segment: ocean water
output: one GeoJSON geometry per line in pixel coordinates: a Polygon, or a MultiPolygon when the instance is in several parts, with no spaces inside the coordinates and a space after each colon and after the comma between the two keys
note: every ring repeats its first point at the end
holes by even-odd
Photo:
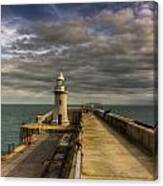
{"type": "Polygon", "coordinates": [[[22,123],[23,122],[31,122],[35,120],[36,119],[36,115],[45,113],[52,109],[52,106],[50,105],[2,105],[1,108],[1,152],[2,154],[7,151],[8,147],[8,144],[14,143],[17,144],[19,143],[19,136],[20,126],[22,123]]]}
{"type": "MultiPolygon", "coordinates": [[[[2,154],[7,151],[8,145],[9,144],[13,143],[18,144],[19,142],[19,136],[20,126],[22,122],[31,122],[35,120],[37,114],[44,114],[52,109],[52,105],[2,105],[1,108],[1,152],[2,154]]],[[[144,123],[152,126],[157,122],[157,118],[155,116],[155,112],[154,107],[150,106],[105,106],[104,109],[112,109],[112,112],[133,118],[133,119],[138,120],[144,123]]]]}
{"type": "Polygon", "coordinates": [[[137,120],[147,125],[154,126],[155,126],[158,121],[157,114],[157,107],[151,106],[143,106],[131,105],[129,106],[125,105],[114,106],[116,105],[112,105],[108,106],[104,106],[104,110],[109,109],[111,109],[111,112],[119,114],[127,117],[132,118],[135,120],[137,120]]]}

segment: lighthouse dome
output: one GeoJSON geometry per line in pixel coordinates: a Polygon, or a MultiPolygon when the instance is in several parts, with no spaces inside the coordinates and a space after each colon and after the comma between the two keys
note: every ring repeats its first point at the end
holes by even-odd
{"type": "Polygon", "coordinates": [[[58,80],[63,80],[64,82],[65,79],[62,72],[61,71],[57,79],[58,80]]]}

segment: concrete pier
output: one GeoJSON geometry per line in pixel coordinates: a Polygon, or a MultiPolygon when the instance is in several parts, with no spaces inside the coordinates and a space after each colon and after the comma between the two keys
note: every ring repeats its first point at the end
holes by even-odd
{"type": "Polygon", "coordinates": [[[2,176],[11,177],[40,177],[41,173],[42,173],[42,169],[44,162],[52,156],[54,152],[59,140],[62,137],[58,135],[54,136],[50,136],[44,135],[42,136],[40,136],[40,138],[37,142],[33,144],[23,153],[16,157],[14,157],[14,160],[9,160],[4,163],[2,163],[2,176]]]}
{"type": "MultiPolygon", "coordinates": [[[[42,123],[35,123],[25,124],[21,126],[21,131],[20,136],[23,144],[19,146],[12,153],[2,157],[2,176],[11,177],[26,177],[35,178],[39,177],[46,178],[51,178],[102,179],[131,179],[152,180],[157,178],[157,168],[156,164],[157,156],[157,130],[136,124],[132,120],[111,113],[104,117],[89,111],[83,111],[79,110],[69,110],[69,115],[70,125],[66,126],[58,125],[51,125],[42,120],[42,123]]],[[[47,113],[48,118],[52,117],[47,113]]]]}
{"type": "MultiPolygon", "coordinates": [[[[1,175],[4,177],[21,177],[36,178],[40,177],[49,178],[68,178],[70,177],[70,172],[75,172],[71,169],[75,170],[76,166],[72,168],[72,164],[74,160],[74,156],[77,150],[78,137],[80,132],[79,126],[80,126],[80,110],[68,112],[71,119],[71,126],[53,125],[46,123],[33,123],[23,124],[20,129],[20,141],[23,143],[20,145],[13,151],[9,155],[8,153],[2,157],[2,168],[1,175]]],[[[47,114],[44,116],[41,117],[46,118],[47,114]]],[[[72,179],[75,173],[71,175],[72,179]]],[[[49,113],[47,117],[50,117],[49,113]]]]}
{"type": "Polygon", "coordinates": [[[129,141],[128,141],[118,133],[115,131],[104,122],[96,117],[95,115],[89,113],[83,115],[82,120],[82,152],[83,156],[82,161],[82,167],[81,178],[92,179],[92,178],[97,179],[134,179],[153,180],[155,177],[154,168],[155,168],[153,159],[142,151],[129,141]]]}

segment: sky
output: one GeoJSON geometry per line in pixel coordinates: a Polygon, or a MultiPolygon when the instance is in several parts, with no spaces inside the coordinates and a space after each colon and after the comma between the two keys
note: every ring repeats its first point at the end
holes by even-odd
{"type": "Polygon", "coordinates": [[[155,79],[154,68],[157,63],[155,52],[155,41],[157,10],[157,5],[153,2],[103,3],[63,4],[21,5],[3,5],[1,9],[1,101],[5,104],[53,104],[54,100],[54,96],[53,92],[57,76],[61,70],[65,77],[68,90],[69,91],[68,100],[70,104],[78,104],[90,102],[103,103],[101,104],[146,105],[153,104],[155,79]]]}

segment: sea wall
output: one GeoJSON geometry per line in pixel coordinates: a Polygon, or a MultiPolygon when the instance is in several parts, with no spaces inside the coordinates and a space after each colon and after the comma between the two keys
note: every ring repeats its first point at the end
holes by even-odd
{"type": "MultiPolygon", "coordinates": [[[[36,120],[35,122],[29,123],[22,123],[21,127],[20,128],[20,135],[19,133],[20,140],[19,138],[20,143],[26,144],[30,144],[32,139],[32,136],[35,135],[39,135],[40,133],[44,133],[45,131],[50,133],[57,132],[65,132],[65,130],[57,130],[57,128],[53,127],[56,125],[52,124],[51,123],[51,122],[53,118],[53,111],[51,111],[49,112],[41,115],[37,115],[36,120]]],[[[77,125],[76,129],[81,128],[79,127],[80,125],[81,113],[81,109],[69,109],[68,112],[68,116],[71,126],[75,125],[76,127],[77,125]]],[[[72,131],[69,129],[68,129],[68,130],[72,131]]]]}
{"type": "Polygon", "coordinates": [[[158,130],[157,126],[152,128],[153,127],[149,127],[146,125],[144,125],[140,122],[138,122],[130,118],[124,117],[120,115],[112,113],[108,113],[106,114],[95,111],[94,113],[99,117],[107,122],[107,124],[122,135],[135,144],[140,148],[144,150],[148,153],[154,157],[156,157],[155,156],[157,152],[157,136],[158,130]]]}
{"type": "Polygon", "coordinates": [[[37,115],[36,120],[36,122],[41,123],[50,123],[52,121],[53,117],[53,111],[49,111],[48,113],[41,115],[37,115]]]}

